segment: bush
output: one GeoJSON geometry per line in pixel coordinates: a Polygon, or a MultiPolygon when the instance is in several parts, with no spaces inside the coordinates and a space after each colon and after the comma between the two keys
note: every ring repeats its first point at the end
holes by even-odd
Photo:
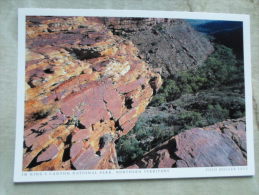
{"type": "Polygon", "coordinates": [[[208,122],[208,124],[213,124],[217,122],[222,121],[227,118],[229,117],[229,111],[225,108],[223,108],[218,104],[214,105],[208,105],[208,108],[205,115],[206,115],[206,118],[208,122]]]}
{"type": "Polygon", "coordinates": [[[127,162],[131,162],[137,158],[139,156],[143,155],[144,152],[143,151],[139,145],[140,144],[139,141],[132,136],[125,136],[121,138],[120,138],[117,144],[116,145],[117,150],[118,160],[120,163],[127,162]]]}
{"type": "Polygon", "coordinates": [[[183,129],[187,129],[195,127],[201,127],[206,125],[207,124],[203,117],[202,117],[201,113],[200,113],[193,111],[185,111],[181,113],[177,116],[176,126],[177,125],[179,125],[183,127],[183,129]]]}
{"type": "Polygon", "coordinates": [[[216,44],[215,46],[215,50],[213,54],[209,56],[204,65],[204,66],[200,68],[200,71],[206,78],[208,82],[206,83],[206,87],[212,87],[219,86],[223,84],[231,84],[234,79],[236,74],[242,74],[243,70],[238,67],[236,58],[231,49],[223,45],[220,45],[216,44]]]}
{"type": "Polygon", "coordinates": [[[116,147],[118,158],[119,164],[126,166],[129,165],[146,152],[150,151],[154,147],[173,136],[175,132],[170,128],[168,128],[167,121],[168,117],[161,115],[157,115],[155,116],[146,118],[142,116],[139,119],[136,125],[128,134],[121,137],[117,142],[116,147]]]}
{"type": "Polygon", "coordinates": [[[175,99],[180,97],[180,90],[178,86],[177,85],[176,81],[175,81],[172,79],[168,79],[166,80],[165,80],[157,95],[153,97],[153,98],[150,104],[152,106],[158,106],[164,103],[175,99]]]}
{"type": "Polygon", "coordinates": [[[152,100],[149,105],[152,106],[154,106],[155,107],[160,105],[164,103],[165,101],[166,103],[166,98],[165,94],[161,93],[160,93],[156,95],[152,98],[152,100]]]}

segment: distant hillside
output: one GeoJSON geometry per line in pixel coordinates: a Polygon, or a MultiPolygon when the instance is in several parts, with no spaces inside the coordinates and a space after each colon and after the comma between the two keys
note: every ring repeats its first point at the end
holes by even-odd
{"type": "Polygon", "coordinates": [[[194,29],[198,31],[214,37],[216,42],[223,44],[231,48],[237,56],[238,60],[243,58],[243,26],[242,22],[234,21],[222,21],[202,20],[185,20],[188,22],[192,25],[194,29]]]}
{"type": "Polygon", "coordinates": [[[135,46],[139,49],[139,57],[148,63],[154,68],[161,68],[162,75],[163,79],[174,75],[178,72],[191,69],[194,69],[202,65],[209,55],[214,51],[213,46],[209,40],[205,35],[194,30],[186,21],[177,19],[160,19],[148,18],[150,19],[142,18],[107,18],[102,22],[115,34],[132,41],[135,46]]]}
{"type": "Polygon", "coordinates": [[[185,20],[188,22],[193,26],[195,30],[208,34],[213,34],[224,31],[232,31],[237,29],[242,28],[242,22],[236,21],[223,21],[205,20],[185,20]]]}

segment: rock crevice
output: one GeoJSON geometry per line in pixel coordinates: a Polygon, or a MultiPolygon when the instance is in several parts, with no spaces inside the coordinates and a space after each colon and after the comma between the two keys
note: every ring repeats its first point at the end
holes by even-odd
{"type": "Polygon", "coordinates": [[[162,82],[159,74],[154,72],[144,61],[138,58],[138,49],[129,41],[114,35],[97,19],[82,17],[39,17],[31,16],[26,18],[26,46],[27,50],[26,61],[26,91],[25,114],[24,148],[23,171],[89,169],[100,169],[119,168],[114,141],[132,129],[140,115],[148,104],[153,94],[153,89],[157,90],[161,86],[162,82]],[[149,83],[150,78],[155,78],[152,88],[149,83]]]}

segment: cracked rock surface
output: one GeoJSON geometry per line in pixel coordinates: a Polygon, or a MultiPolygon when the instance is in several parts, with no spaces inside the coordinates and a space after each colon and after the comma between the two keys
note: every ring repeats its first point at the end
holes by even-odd
{"type": "Polygon", "coordinates": [[[112,34],[101,22],[92,18],[78,17],[38,17],[32,16],[26,18],[26,82],[24,148],[23,169],[27,171],[47,170],[98,169],[119,168],[115,148],[115,140],[129,132],[134,126],[140,114],[144,111],[154,92],[158,90],[162,83],[160,75],[156,73],[142,60],[138,56],[138,50],[131,42],[112,34]]]}
{"type": "Polygon", "coordinates": [[[217,123],[213,125],[202,128],[194,128],[181,133],[173,137],[159,146],[156,147],[146,154],[134,164],[126,168],[159,168],[182,167],[200,167],[223,166],[243,166],[247,164],[246,153],[247,155],[246,142],[246,136],[245,121],[244,117],[239,119],[232,119],[217,123]]]}

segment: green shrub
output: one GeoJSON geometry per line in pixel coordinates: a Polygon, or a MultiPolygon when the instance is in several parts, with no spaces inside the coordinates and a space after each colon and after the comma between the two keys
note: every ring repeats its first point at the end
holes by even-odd
{"type": "Polygon", "coordinates": [[[139,148],[139,144],[140,144],[138,140],[131,136],[127,136],[121,137],[116,145],[118,158],[118,161],[122,163],[123,162],[131,162],[137,158],[139,156],[143,155],[143,151],[142,150],[140,146],[139,148]]]}
{"type": "Polygon", "coordinates": [[[150,151],[154,147],[173,136],[176,133],[172,129],[168,127],[167,123],[168,117],[161,115],[157,115],[155,116],[146,118],[142,116],[139,119],[136,125],[128,134],[121,137],[118,141],[116,145],[117,154],[118,156],[118,160],[120,164],[126,166],[130,164],[135,160],[140,157],[146,152],[150,151]]]}
{"type": "Polygon", "coordinates": [[[155,106],[155,107],[160,105],[164,103],[165,101],[166,103],[166,96],[162,93],[160,93],[156,95],[152,98],[152,100],[149,105],[151,106],[155,106]]]}
{"type": "Polygon", "coordinates": [[[206,118],[208,122],[208,124],[213,124],[217,122],[222,121],[227,118],[229,117],[229,112],[226,108],[222,108],[219,104],[213,105],[209,104],[211,105],[208,105],[208,108],[205,115],[206,115],[206,118]]]}
{"type": "Polygon", "coordinates": [[[177,125],[179,125],[183,127],[183,129],[187,129],[195,127],[201,127],[207,124],[206,123],[206,122],[202,116],[202,114],[194,111],[185,111],[181,113],[177,116],[176,126],[177,125]]]}

